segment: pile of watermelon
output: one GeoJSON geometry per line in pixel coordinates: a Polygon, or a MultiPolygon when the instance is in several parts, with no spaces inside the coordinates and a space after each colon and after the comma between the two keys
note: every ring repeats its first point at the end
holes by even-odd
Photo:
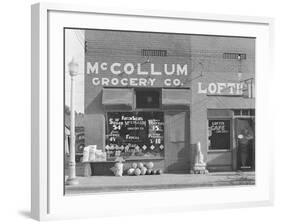
{"type": "Polygon", "coordinates": [[[130,168],[127,170],[127,174],[130,176],[149,175],[158,175],[162,174],[162,170],[160,169],[153,169],[154,165],[153,162],[149,162],[145,164],[141,163],[143,162],[135,163],[136,162],[132,163],[130,168]]]}

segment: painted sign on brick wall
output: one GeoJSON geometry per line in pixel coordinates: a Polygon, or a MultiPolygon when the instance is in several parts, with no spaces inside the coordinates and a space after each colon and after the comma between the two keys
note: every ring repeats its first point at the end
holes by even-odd
{"type": "Polygon", "coordinates": [[[150,63],[152,62],[139,63],[129,62],[125,63],[115,62],[110,63],[106,62],[92,62],[88,61],[86,64],[86,74],[91,77],[91,81],[93,86],[120,87],[185,87],[188,83],[189,79],[188,72],[188,64],[168,63],[150,63]]]}

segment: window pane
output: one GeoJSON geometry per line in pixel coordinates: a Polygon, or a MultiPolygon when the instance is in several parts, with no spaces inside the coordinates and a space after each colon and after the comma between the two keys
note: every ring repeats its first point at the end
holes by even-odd
{"type": "Polygon", "coordinates": [[[237,109],[234,110],[234,115],[238,116],[241,115],[241,110],[237,109]]]}
{"type": "Polygon", "coordinates": [[[134,157],[147,156],[145,157],[151,156],[164,157],[164,112],[108,112],[107,115],[106,140],[106,144],[105,148],[107,153],[108,158],[113,157],[122,156],[126,158],[134,157]]]}
{"type": "Polygon", "coordinates": [[[230,149],[230,120],[209,120],[208,124],[209,136],[209,148],[210,150],[225,149],[230,149]]]}
{"type": "Polygon", "coordinates": [[[136,90],[136,107],[139,108],[159,108],[160,106],[160,92],[157,90],[136,90]]]}
{"type": "Polygon", "coordinates": [[[255,110],[253,109],[250,110],[250,115],[253,116],[255,116],[255,110]]]}
{"type": "Polygon", "coordinates": [[[242,115],[246,115],[245,116],[249,115],[249,110],[247,109],[243,109],[242,111],[242,115]]]}

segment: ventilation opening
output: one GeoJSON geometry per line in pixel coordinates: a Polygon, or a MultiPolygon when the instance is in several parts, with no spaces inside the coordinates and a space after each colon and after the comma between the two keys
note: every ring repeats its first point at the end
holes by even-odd
{"type": "Polygon", "coordinates": [[[246,60],[246,54],[242,53],[224,53],[223,55],[223,59],[229,59],[242,60],[246,60]]]}
{"type": "Polygon", "coordinates": [[[163,57],[167,56],[167,50],[161,50],[157,49],[159,50],[151,49],[142,49],[142,53],[141,51],[142,56],[159,56],[163,57]]]}

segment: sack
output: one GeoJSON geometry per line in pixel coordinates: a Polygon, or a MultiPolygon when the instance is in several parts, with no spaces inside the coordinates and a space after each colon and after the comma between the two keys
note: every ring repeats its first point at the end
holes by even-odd
{"type": "Polygon", "coordinates": [[[95,161],[106,161],[106,152],[102,152],[102,150],[97,149],[95,152],[95,161]]]}
{"type": "Polygon", "coordinates": [[[88,162],[89,160],[89,146],[85,147],[84,147],[83,151],[83,155],[82,162],[88,162]]]}
{"type": "Polygon", "coordinates": [[[97,146],[95,145],[91,145],[87,146],[89,147],[89,161],[95,161],[96,156],[95,155],[96,149],[97,151],[97,146]]]}
{"type": "Polygon", "coordinates": [[[88,161],[106,161],[106,152],[104,152],[100,149],[97,149],[97,145],[92,145],[88,146],[89,148],[89,157],[88,161]]]}

